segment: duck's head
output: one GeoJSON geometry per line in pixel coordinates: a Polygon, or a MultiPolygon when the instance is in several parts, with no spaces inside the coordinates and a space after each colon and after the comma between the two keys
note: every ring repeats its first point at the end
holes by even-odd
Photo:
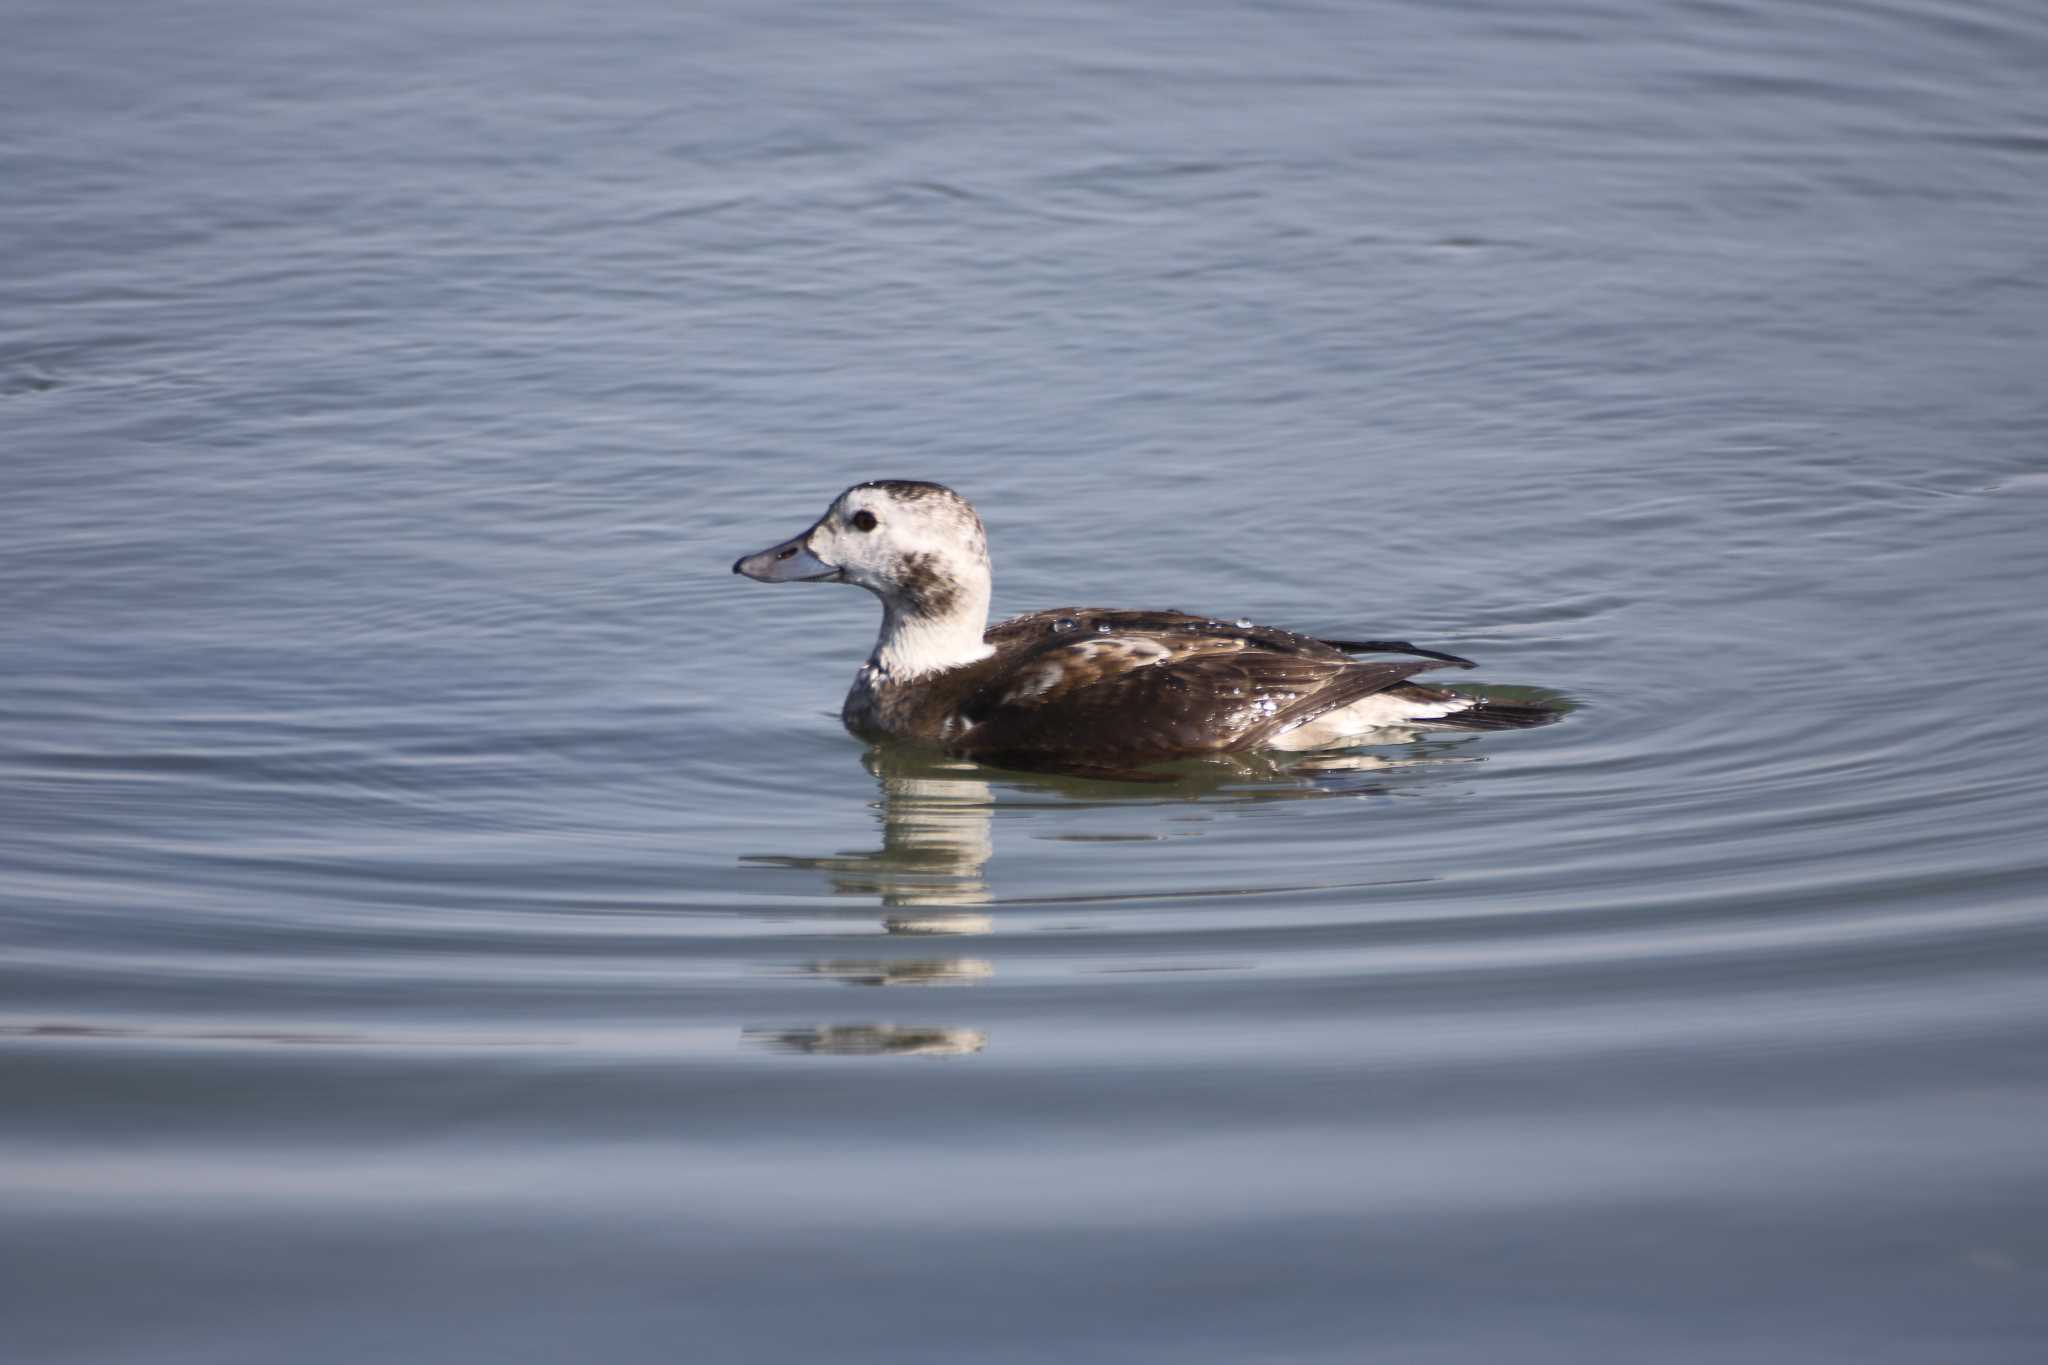
{"type": "Polygon", "coordinates": [[[969,614],[983,619],[987,609],[990,570],[985,533],[973,508],[953,490],[927,481],[883,480],[857,484],[840,494],[817,522],[797,537],[735,561],[732,571],[765,582],[845,582],[860,585],[881,597],[892,614],[935,620],[969,614]]]}

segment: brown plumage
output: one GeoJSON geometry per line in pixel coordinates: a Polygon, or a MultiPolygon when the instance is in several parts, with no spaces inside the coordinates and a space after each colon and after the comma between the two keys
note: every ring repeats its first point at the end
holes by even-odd
{"type": "MultiPolygon", "coordinates": [[[[1185,757],[1257,749],[1265,740],[1368,695],[1397,688],[1415,673],[1446,666],[1438,661],[1361,662],[1318,640],[1271,628],[1241,627],[1181,613],[1069,609],[1035,613],[1000,623],[984,637],[996,652],[944,691],[958,699],[954,712],[969,725],[963,733],[928,735],[957,756],[1023,770],[1068,767],[1077,753],[1107,767],[1134,767],[1185,757]]],[[[1417,700],[1452,695],[1415,686],[1417,700]]]]}

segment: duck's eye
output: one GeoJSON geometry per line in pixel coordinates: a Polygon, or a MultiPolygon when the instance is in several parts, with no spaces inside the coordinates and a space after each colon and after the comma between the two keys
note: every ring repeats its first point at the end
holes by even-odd
{"type": "Polygon", "coordinates": [[[872,532],[878,524],[877,519],[872,512],[863,509],[854,513],[850,519],[852,525],[857,529],[864,532],[872,532]]]}

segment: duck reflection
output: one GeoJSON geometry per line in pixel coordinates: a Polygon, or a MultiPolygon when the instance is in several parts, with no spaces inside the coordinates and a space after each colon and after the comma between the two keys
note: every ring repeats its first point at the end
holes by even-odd
{"type": "Polygon", "coordinates": [[[890,933],[912,935],[986,934],[993,928],[989,916],[962,908],[988,904],[993,898],[983,872],[993,853],[991,828],[994,800],[988,779],[991,770],[974,764],[905,751],[875,748],[863,755],[863,765],[879,781],[880,799],[875,805],[881,824],[881,848],[816,857],[750,855],[742,861],[757,865],[808,869],[824,873],[837,894],[878,898],[891,913],[882,921],[890,933]]]}
{"type": "MultiPolygon", "coordinates": [[[[886,911],[881,924],[891,935],[935,937],[992,933],[993,918],[976,908],[994,903],[986,869],[994,853],[992,823],[998,800],[991,781],[1001,783],[1005,804],[1028,805],[1049,796],[1068,806],[1113,805],[1131,801],[1265,801],[1379,794],[1391,788],[1373,775],[1411,767],[1482,761],[1440,741],[1423,746],[1415,732],[1388,730],[1377,748],[1312,754],[1230,755],[1163,766],[1139,780],[1119,781],[1002,771],[925,752],[881,746],[869,749],[860,760],[879,785],[880,848],[818,856],[759,854],[742,856],[743,864],[821,872],[838,895],[878,899],[886,911]]],[[[880,963],[812,963],[805,970],[868,984],[896,984],[908,980],[949,981],[989,974],[988,964],[959,958],[956,971],[938,971],[932,962],[904,963],[892,974],[880,963]]],[[[1166,835],[1068,832],[1043,836],[1062,842],[1152,842],[1166,835]]]]}
{"type": "MultiPolygon", "coordinates": [[[[1480,761],[1441,748],[1393,753],[1357,750],[1313,754],[1229,755],[1162,766],[1134,780],[1118,781],[997,770],[920,751],[875,746],[862,755],[862,764],[878,780],[881,848],[822,856],[746,855],[740,860],[751,865],[806,869],[824,873],[837,894],[877,898],[894,913],[883,920],[893,934],[989,933],[990,917],[961,909],[994,901],[984,871],[993,854],[992,818],[997,803],[990,779],[1000,780],[1010,797],[1052,796],[1073,804],[1108,804],[1132,799],[1193,801],[1221,796],[1240,801],[1368,795],[1387,789],[1366,775],[1422,765],[1480,761]]],[[[1382,733],[1382,746],[1407,745],[1421,736],[1391,729],[1382,733]]],[[[1064,835],[1069,840],[1152,839],[1153,835],[1064,835]]]]}
{"type": "Polygon", "coordinates": [[[972,984],[993,974],[993,964],[981,959],[957,958],[953,959],[876,960],[863,959],[818,961],[806,964],[805,973],[837,979],[848,984],[876,986],[972,984]]]}
{"type": "MultiPolygon", "coordinates": [[[[824,874],[836,894],[878,898],[886,911],[881,924],[890,935],[914,938],[984,935],[993,932],[992,917],[973,908],[993,901],[984,871],[993,853],[992,824],[994,801],[985,767],[921,754],[873,748],[862,760],[879,785],[880,848],[815,857],[753,855],[742,860],[753,865],[808,869],[824,874]]],[[[742,1034],[748,1042],[781,1052],[848,1056],[973,1054],[986,1046],[986,1034],[979,1029],[885,1023],[856,1023],[827,1026],[749,1028],[742,1034]]],[[[991,961],[966,955],[907,958],[826,959],[801,964],[801,974],[864,987],[973,985],[994,975],[991,961]]]]}
{"type": "MultiPolygon", "coordinates": [[[[746,864],[821,872],[838,895],[878,899],[885,911],[881,926],[893,937],[926,939],[991,934],[995,923],[982,908],[995,902],[986,871],[994,852],[993,819],[998,800],[992,782],[1001,784],[1004,802],[1015,804],[1051,796],[1063,805],[1113,805],[1131,801],[1265,800],[1371,794],[1385,788],[1373,775],[1423,763],[1470,762],[1445,749],[1430,751],[1407,743],[1417,736],[1390,732],[1379,749],[1304,755],[1246,755],[1171,765],[1142,781],[1119,782],[995,770],[918,751],[876,746],[862,756],[863,765],[878,783],[879,848],[820,856],[749,855],[746,864]]],[[[988,1039],[979,1029],[863,1022],[843,1025],[749,1028],[747,1041],[779,1051],[819,1055],[960,1054],[980,1052],[988,1039]]],[[[824,958],[793,967],[798,974],[864,987],[978,985],[994,977],[995,964],[978,956],[824,958]]],[[[1067,833],[1046,836],[1063,841],[1156,840],[1164,834],[1067,833]]]]}
{"type": "Polygon", "coordinates": [[[891,1055],[958,1055],[978,1053],[987,1045],[986,1035],[979,1030],[947,1027],[912,1027],[889,1024],[861,1024],[853,1025],[744,1029],[743,1036],[749,1043],[779,1051],[816,1055],[868,1056],[891,1055]]]}

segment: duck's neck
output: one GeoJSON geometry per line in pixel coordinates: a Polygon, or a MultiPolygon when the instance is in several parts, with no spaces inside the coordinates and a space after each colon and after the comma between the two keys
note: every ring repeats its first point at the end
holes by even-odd
{"type": "Polygon", "coordinates": [[[962,587],[943,614],[918,609],[918,605],[885,597],[883,624],[870,662],[895,681],[938,673],[984,659],[994,651],[983,640],[988,617],[989,589],[984,585],[962,587]]]}

